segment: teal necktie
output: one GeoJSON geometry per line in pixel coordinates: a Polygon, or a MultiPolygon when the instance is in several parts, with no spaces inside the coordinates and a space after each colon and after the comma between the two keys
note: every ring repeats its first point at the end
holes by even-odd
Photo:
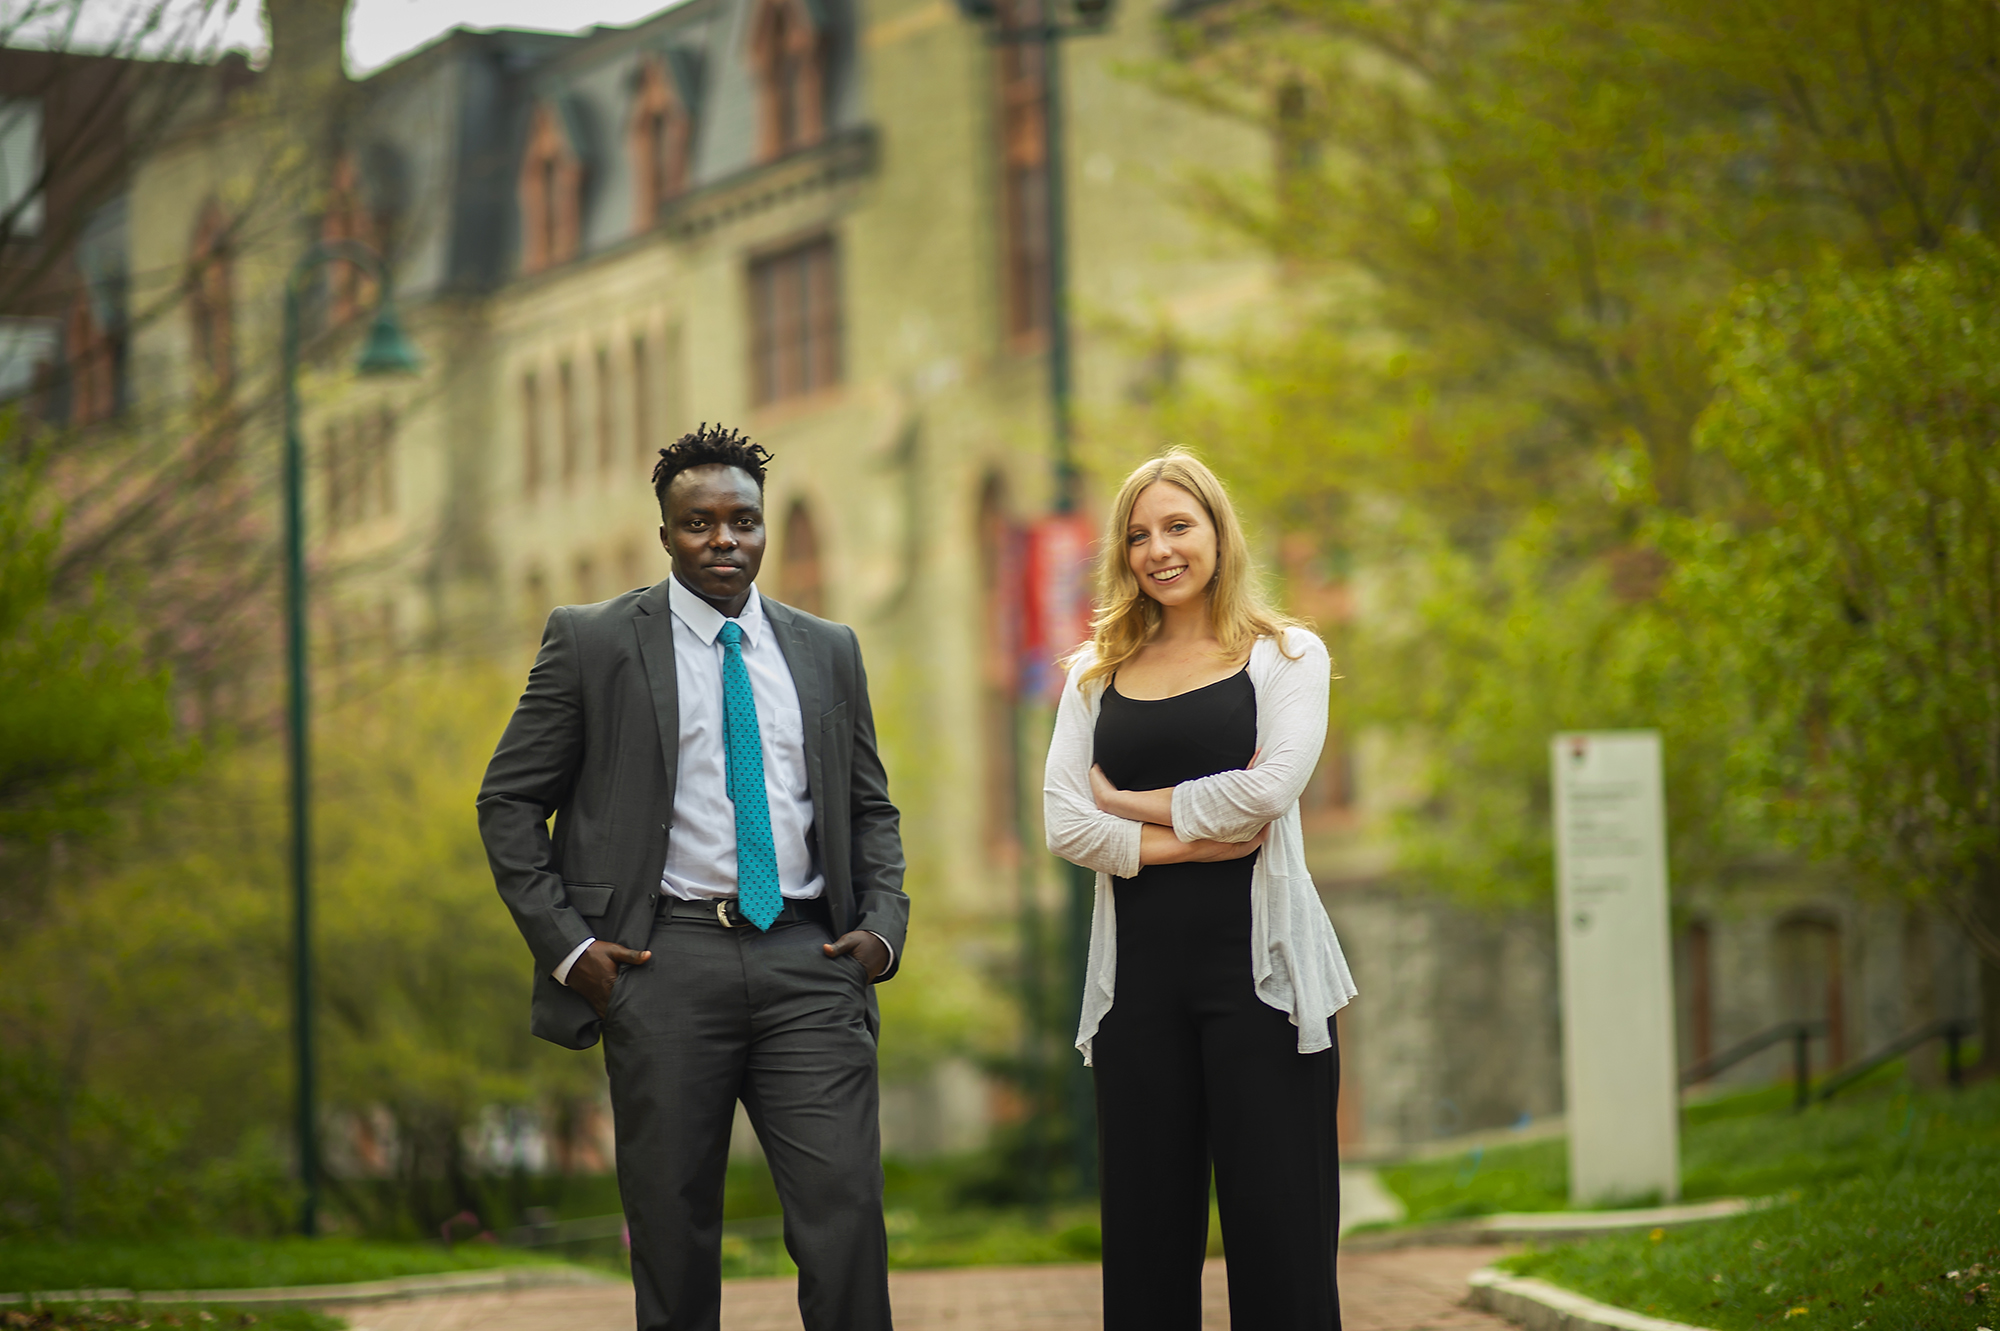
{"type": "Polygon", "coordinates": [[[726,648],[723,669],[728,794],[735,809],[738,865],[738,905],[744,917],[766,932],[783,907],[773,845],[758,718],[752,689],[742,651],[743,628],[733,620],[724,623],[719,635],[726,648]]]}

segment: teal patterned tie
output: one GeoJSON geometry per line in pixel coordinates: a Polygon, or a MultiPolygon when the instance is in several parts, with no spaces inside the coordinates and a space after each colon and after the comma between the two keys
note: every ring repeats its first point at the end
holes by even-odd
{"type": "Polygon", "coordinates": [[[738,903],[744,917],[766,932],[783,908],[773,844],[757,711],[742,650],[743,630],[733,619],[723,625],[719,635],[726,648],[723,669],[728,792],[735,809],[738,861],[738,903]]]}

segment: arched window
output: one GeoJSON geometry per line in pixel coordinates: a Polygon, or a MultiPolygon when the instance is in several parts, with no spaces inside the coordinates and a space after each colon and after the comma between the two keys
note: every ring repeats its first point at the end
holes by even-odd
{"type": "Polygon", "coordinates": [[[1780,922],[1773,938],[1781,1014],[1786,1020],[1824,1021],[1828,1066],[1837,1067],[1846,1062],[1841,932],[1836,922],[1823,916],[1811,915],[1791,917],[1780,922]]]}
{"type": "Polygon", "coordinates": [[[815,615],[824,615],[825,611],[822,563],[819,539],[809,506],[803,498],[792,503],[786,518],[779,583],[781,601],[815,615]]]}
{"type": "Polygon", "coordinates": [[[597,466],[601,477],[608,478],[615,464],[614,452],[616,431],[615,406],[615,388],[610,348],[601,344],[595,351],[593,418],[597,448],[597,466]]]}
{"type": "MultiPolygon", "coordinates": [[[[351,153],[344,153],[336,160],[321,228],[323,241],[353,240],[379,252],[380,240],[372,213],[368,208],[356,159],[351,153]]],[[[373,277],[358,265],[335,261],[327,268],[331,303],[330,315],[335,324],[345,323],[372,306],[375,298],[373,277]]]]}
{"type": "Polygon", "coordinates": [[[570,361],[565,360],[557,366],[556,399],[560,477],[565,489],[573,483],[579,470],[582,447],[575,374],[570,361]]]}
{"type": "Polygon", "coordinates": [[[233,270],[230,225],[218,206],[212,202],[204,209],[194,238],[188,297],[195,364],[211,393],[226,397],[234,381],[233,332],[233,270]]]}
{"type": "Polygon", "coordinates": [[[628,136],[635,181],[635,228],[643,230],[657,222],[666,204],[686,188],[692,135],[691,113],[683,102],[662,59],[654,58],[644,63],[628,136]]]}
{"type": "Polygon", "coordinates": [[[546,103],[534,110],[518,183],[518,192],[522,226],[522,271],[537,272],[574,258],[580,245],[583,166],[576,148],[570,141],[561,116],[546,103]]]}
{"type": "Polygon", "coordinates": [[[1020,778],[1016,707],[1020,646],[1019,579],[1006,572],[1018,568],[1023,545],[1019,529],[1011,519],[1005,480],[997,474],[988,476],[980,491],[977,529],[979,570],[984,574],[980,630],[980,708],[986,849],[990,862],[1008,870],[1019,861],[1020,778]]]}
{"type": "Polygon", "coordinates": [[[116,413],[116,372],[117,350],[113,336],[97,318],[90,290],[86,286],[73,300],[66,330],[66,356],[69,366],[70,424],[86,427],[109,419],[116,413]]]}
{"type": "Polygon", "coordinates": [[[760,157],[769,160],[818,142],[824,135],[825,68],[826,44],[819,26],[804,0],[761,0],[752,26],[751,53],[760,91],[760,157]]]}
{"type": "Polygon", "coordinates": [[[646,333],[642,331],[632,335],[630,348],[631,424],[635,452],[639,461],[650,466],[654,453],[653,431],[654,409],[654,366],[650,353],[650,344],[646,333]]]}
{"type": "Polygon", "coordinates": [[[526,496],[531,499],[537,496],[541,489],[544,477],[544,463],[542,443],[542,404],[536,372],[531,369],[523,374],[521,382],[522,460],[523,489],[526,496]]]}

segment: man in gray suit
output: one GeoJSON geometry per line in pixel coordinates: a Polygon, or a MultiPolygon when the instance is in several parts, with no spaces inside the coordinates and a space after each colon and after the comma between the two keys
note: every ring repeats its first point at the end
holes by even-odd
{"type": "Polygon", "coordinates": [[[895,974],[908,922],[898,812],[888,798],[858,644],[852,630],[761,597],[754,584],[767,542],[762,497],[768,453],[735,432],[705,426],[663,450],[653,476],[672,573],[665,582],[597,604],[553,611],[525,691],[488,767],[478,800],[481,829],[499,891],[534,955],[533,1033],[576,1050],[604,1038],[640,1331],[716,1331],[719,1325],[721,1212],[734,1103],[741,1099],[765,1149],[783,1205],[786,1244],[800,1270],[799,1302],[807,1331],[889,1331],[875,1043],[879,1019],[871,986],[895,974]]]}

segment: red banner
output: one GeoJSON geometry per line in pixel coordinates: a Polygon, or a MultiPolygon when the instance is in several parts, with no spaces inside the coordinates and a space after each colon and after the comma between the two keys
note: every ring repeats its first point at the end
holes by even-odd
{"type": "Polygon", "coordinates": [[[1058,696],[1064,676],[1056,661],[1090,636],[1091,601],[1091,533],[1088,523],[1078,514],[1061,514],[1041,519],[1028,527],[1023,575],[1020,681],[1022,695],[1053,700],[1058,696]]]}

